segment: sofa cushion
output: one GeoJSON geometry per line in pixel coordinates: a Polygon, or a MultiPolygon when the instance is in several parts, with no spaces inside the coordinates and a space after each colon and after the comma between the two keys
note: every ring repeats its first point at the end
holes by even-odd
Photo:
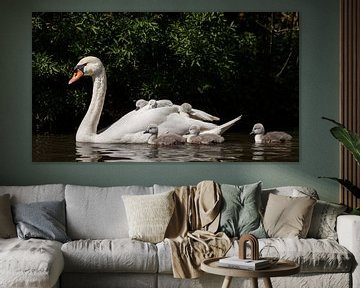
{"type": "Polygon", "coordinates": [[[5,194],[0,196],[0,238],[9,238],[16,237],[16,231],[11,211],[10,197],[9,194],[5,194]]]}
{"type": "Polygon", "coordinates": [[[330,239],[337,240],[336,223],[337,217],[345,212],[347,208],[345,205],[341,205],[318,200],[315,204],[310,227],[307,237],[311,238],[322,239],[326,239],[326,238],[330,239]]]}
{"type": "Polygon", "coordinates": [[[65,242],[70,240],[66,233],[65,222],[65,202],[64,201],[53,201],[37,202],[25,204],[21,203],[15,204],[13,207],[14,220],[16,225],[18,236],[23,239],[37,238],[65,242]]]}
{"type": "Polygon", "coordinates": [[[62,184],[47,184],[43,185],[39,185],[19,186],[0,186],[0,195],[6,194],[10,195],[11,204],[22,203],[27,203],[45,201],[59,201],[64,200],[64,196],[65,186],[62,184]]]}
{"type": "Polygon", "coordinates": [[[161,242],[164,238],[165,233],[170,220],[174,212],[175,202],[173,195],[174,191],[173,191],[152,195],[124,195],[123,199],[127,217],[129,228],[129,238],[154,243],[161,242]]]}
{"type": "Polygon", "coordinates": [[[263,221],[266,232],[269,237],[281,237],[285,238],[290,237],[298,237],[305,238],[309,229],[313,210],[316,200],[308,196],[304,197],[292,197],[270,194],[266,208],[263,221]]]}
{"type": "MultiPolygon", "coordinates": [[[[270,246],[274,246],[278,252],[281,259],[285,259],[294,261],[300,265],[301,269],[301,273],[349,273],[354,265],[354,259],[352,254],[344,247],[334,240],[324,239],[318,239],[280,238],[264,238],[259,240],[259,249],[261,250],[265,245],[270,246]]],[[[172,274],[171,255],[171,249],[168,241],[164,241],[157,244],[159,267],[159,273],[164,274],[172,274]]],[[[239,248],[238,241],[234,241],[232,246],[227,253],[226,256],[233,256],[238,255],[239,248]]],[[[251,257],[250,246],[247,250],[248,257],[251,257]]]]}
{"type": "Polygon", "coordinates": [[[157,255],[156,246],[151,243],[128,239],[106,239],[102,240],[81,240],[68,242],[63,245],[61,249],[63,253],[65,261],[65,272],[120,272],[143,273],[155,273],[158,267],[157,262],[157,255]]]}
{"type": "Polygon", "coordinates": [[[13,287],[19,288],[28,287],[26,288],[50,287],[54,286],[63,270],[64,264],[64,260],[61,251],[61,243],[54,241],[36,239],[24,240],[16,238],[10,239],[0,239],[0,287],[13,287]]]}
{"type": "Polygon", "coordinates": [[[319,199],[319,197],[316,190],[310,187],[300,186],[281,186],[283,187],[279,187],[263,189],[261,195],[262,209],[264,213],[266,207],[269,196],[271,194],[286,196],[293,197],[303,197],[310,196],[310,197],[315,199],[319,199]]]}
{"type": "Polygon", "coordinates": [[[310,238],[306,239],[292,238],[269,238],[267,239],[261,239],[259,245],[261,250],[266,245],[275,247],[279,254],[280,258],[294,261],[301,266],[301,272],[313,272],[311,273],[320,272],[332,272],[336,273],[343,272],[350,272],[354,264],[353,255],[343,246],[334,240],[324,239],[314,239],[310,238]]]}
{"type": "Polygon", "coordinates": [[[63,273],[61,276],[61,283],[60,287],[75,288],[159,288],[158,283],[158,275],[156,274],[142,273],[144,274],[136,273],[97,273],[94,272],[90,273],[63,273]]]}
{"type": "Polygon", "coordinates": [[[221,184],[222,200],[222,206],[220,214],[220,222],[218,230],[226,233],[230,237],[239,237],[244,234],[250,233],[259,238],[265,238],[266,234],[262,224],[260,212],[260,204],[261,182],[257,182],[257,183],[239,186],[235,185],[221,184]]]}
{"type": "Polygon", "coordinates": [[[154,194],[163,193],[175,190],[175,189],[177,186],[162,185],[158,184],[154,184],[153,186],[154,194]]]}
{"type": "Polygon", "coordinates": [[[89,186],[67,185],[65,189],[67,224],[67,233],[71,239],[105,239],[128,238],[128,227],[125,209],[122,199],[122,195],[126,195],[130,194],[134,195],[153,194],[153,187],[133,186],[99,187],[89,186]]]}

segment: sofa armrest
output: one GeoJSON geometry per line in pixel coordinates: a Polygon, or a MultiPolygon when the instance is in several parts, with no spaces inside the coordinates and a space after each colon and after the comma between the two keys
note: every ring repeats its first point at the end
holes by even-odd
{"type": "Polygon", "coordinates": [[[353,282],[353,287],[360,287],[360,216],[352,215],[342,215],[337,217],[337,231],[339,244],[345,247],[354,255],[356,263],[352,274],[353,282]]]}

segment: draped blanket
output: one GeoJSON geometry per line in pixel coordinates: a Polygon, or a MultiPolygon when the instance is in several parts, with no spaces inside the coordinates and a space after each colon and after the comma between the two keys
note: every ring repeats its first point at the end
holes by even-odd
{"type": "Polygon", "coordinates": [[[173,216],[168,226],[165,236],[170,245],[172,253],[172,265],[173,273],[175,278],[196,278],[201,276],[202,272],[200,269],[201,262],[206,259],[214,257],[220,257],[224,256],[231,246],[231,242],[224,232],[220,232],[216,233],[219,224],[221,205],[221,191],[219,185],[212,181],[202,181],[196,186],[187,186],[177,187],[174,194],[175,200],[175,208],[173,216]]]}

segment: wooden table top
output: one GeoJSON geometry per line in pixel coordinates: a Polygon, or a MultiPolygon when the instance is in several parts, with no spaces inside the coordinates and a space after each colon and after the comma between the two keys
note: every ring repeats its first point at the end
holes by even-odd
{"type": "Polygon", "coordinates": [[[244,269],[232,268],[220,266],[218,260],[222,258],[213,258],[204,260],[201,265],[201,270],[202,270],[208,273],[225,276],[236,277],[253,278],[272,277],[287,276],[295,274],[300,272],[300,266],[292,261],[284,260],[280,260],[275,264],[274,264],[268,268],[257,270],[248,270],[244,269]]]}

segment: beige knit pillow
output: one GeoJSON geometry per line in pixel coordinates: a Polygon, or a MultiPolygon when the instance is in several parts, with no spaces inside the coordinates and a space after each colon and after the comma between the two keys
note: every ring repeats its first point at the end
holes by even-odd
{"type": "Polygon", "coordinates": [[[164,193],[151,195],[126,195],[122,196],[126,212],[129,229],[129,238],[154,243],[160,242],[164,239],[164,235],[174,210],[175,204],[173,196],[174,191],[164,193]]]}
{"type": "Polygon", "coordinates": [[[12,215],[11,210],[10,198],[9,194],[5,194],[5,195],[0,196],[0,238],[12,238],[17,236],[16,231],[15,224],[14,224],[12,215]]]}
{"type": "Polygon", "coordinates": [[[263,221],[264,227],[269,237],[290,238],[297,237],[302,238],[306,238],[309,229],[313,211],[316,200],[308,196],[304,197],[296,197],[282,196],[273,194],[269,194],[269,199],[266,208],[263,221]]]}

